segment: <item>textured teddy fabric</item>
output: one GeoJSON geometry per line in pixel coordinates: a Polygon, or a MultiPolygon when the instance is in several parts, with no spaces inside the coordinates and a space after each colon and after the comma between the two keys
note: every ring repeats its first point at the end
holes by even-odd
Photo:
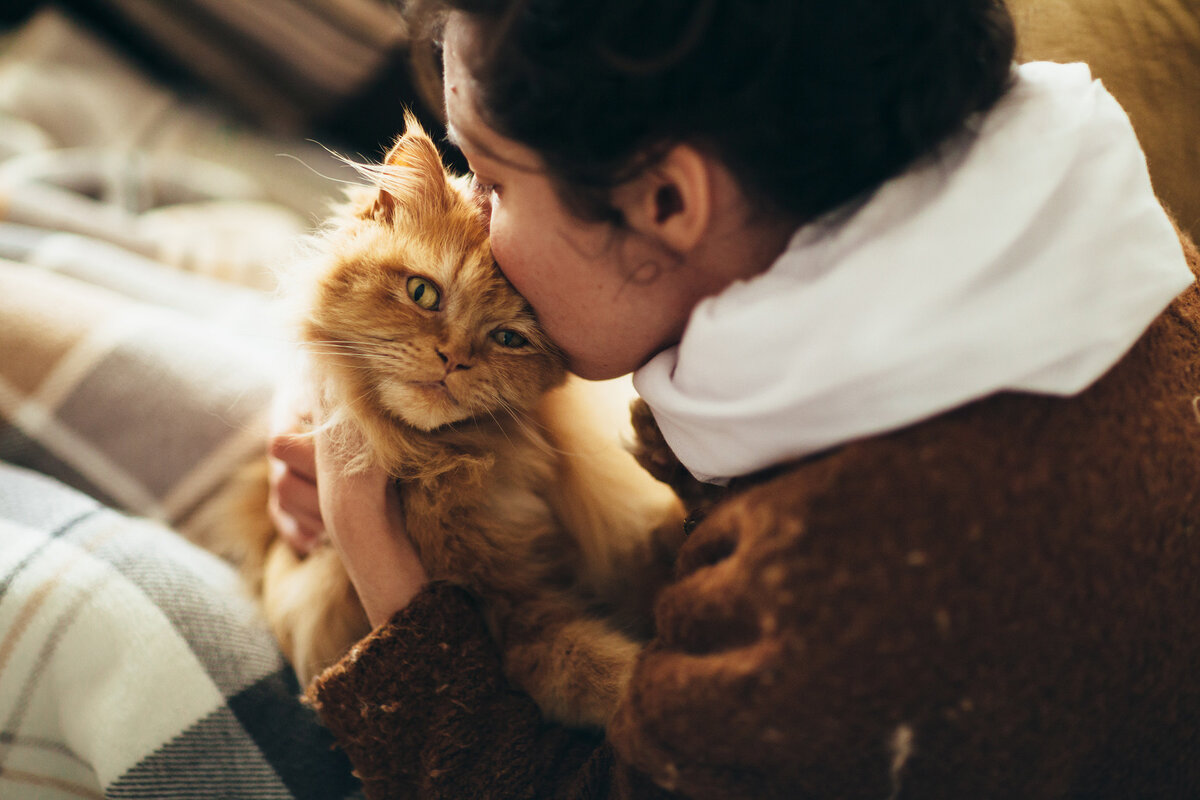
{"type": "Polygon", "coordinates": [[[893,434],[856,442],[738,486],[694,529],[679,556],[676,578],[657,601],[657,637],[645,652],[606,741],[543,724],[531,703],[504,683],[495,649],[468,597],[448,586],[434,586],[324,676],[313,691],[319,709],[361,774],[371,797],[649,797],[657,792],[638,773],[691,798],[1061,798],[1194,797],[1200,789],[1200,582],[1200,505],[1200,293],[1194,285],[1159,317],[1127,356],[1093,387],[1072,399],[1000,394],[893,434]]]}

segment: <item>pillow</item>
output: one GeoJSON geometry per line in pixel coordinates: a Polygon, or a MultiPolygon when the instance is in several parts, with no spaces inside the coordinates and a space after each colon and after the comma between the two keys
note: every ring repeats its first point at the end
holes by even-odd
{"type": "Polygon", "coordinates": [[[1021,60],[1084,61],[1126,109],[1145,151],[1156,192],[1176,221],[1195,240],[1200,240],[1200,147],[1196,144],[1200,125],[1200,101],[1196,92],[1200,84],[1200,4],[1189,0],[1008,0],[1018,31],[1021,60]]]}

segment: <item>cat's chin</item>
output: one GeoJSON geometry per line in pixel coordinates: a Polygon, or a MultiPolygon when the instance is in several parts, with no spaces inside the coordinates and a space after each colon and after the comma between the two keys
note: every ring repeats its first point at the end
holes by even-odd
{"type": "Polygon", "coordinates": [[[403,385],[384,393],[383,404],[391,415],[411,426],[421,430],[432,431],[463,420],[470,416],[470,412],[458,402],[444,384],[437,382],[417,383],[403,385]]]}

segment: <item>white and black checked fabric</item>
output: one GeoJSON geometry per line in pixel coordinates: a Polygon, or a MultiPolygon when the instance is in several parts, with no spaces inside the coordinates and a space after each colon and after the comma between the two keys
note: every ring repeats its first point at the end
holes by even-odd
{"type": "Polygon", "coordinates": [[[40,474],[0,464],[0,719],[0,796],[7,798],[307,798],[325,800],[359,795],[350,767],[310,709],[300,704],[295,678],[229,566],[158,524],[125,516],[40,474]]]}

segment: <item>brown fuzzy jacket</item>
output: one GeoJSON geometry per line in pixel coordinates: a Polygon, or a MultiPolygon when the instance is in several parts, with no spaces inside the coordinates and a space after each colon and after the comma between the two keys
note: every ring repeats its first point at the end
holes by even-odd
{"type": "Polygon", "coordinates": [[[435,584],[321,678],[311,695],[374,798],[635,798],[681,795],[694,798],[1186,798],[1200,797],[1200,291],[1193,285],[1158,318],[1121,362],[1087,391],[1070,398],[1001,393],[897,432],[859,441],[735,486],[691,533],[679,556],[677,577],[657,603],[658,637],[645,652],[607,739],[543,724],[530,700],[507,685],[481,618],[465,593],[435,584]]]}

